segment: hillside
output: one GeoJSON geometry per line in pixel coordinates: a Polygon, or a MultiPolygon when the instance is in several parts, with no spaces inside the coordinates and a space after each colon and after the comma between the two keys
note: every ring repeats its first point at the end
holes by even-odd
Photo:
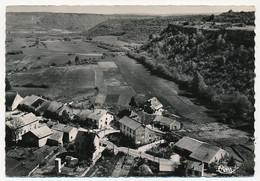
{"type": "Polygon", "coordinates": [[[177,16],[155,17],[145,18],[147,19],[142,18],[136,19],[138,18],[124,19],[110,19],[99,24],[91,29],[87,31],[83,32],[84,35],[91,36],[91,37],[98,36],[112,35],[119,36],[119,40],[130,42],[139,43],[143,43],[149,40],[149,35],[154,34],[159,34],[163,29],[167,27],[168,24],[173,22],[176,21],[193,21],[200,20],[204,17],[207,17],[204,15],[196,15],[192,16],[190,15],[186,15],[184,16],[177,16]]]}
{"type": "Polygon", "coordinates": [[[254,31],[234,29],[201,29],[196,26],[190,26],[183,24],[172,24],[162,31],[159,36],[155,36],[147,43],[141,47],[140,53],[144,55],[140,60],[152,71],[167,78],[175,81],[185,86],[203,100],[210,103],[218,108],[222,121],[230,122],[242,120],[246,120],[250,121],[254,120],[253,116],[254,108],[254,80],[255,76],[254,71],[254,31]],[[148,59],[145,55],[152,57],[154,59],[148,59]]]}
{"type": "Polygon", "coordinates": [[[11,27],[15,28],[16,27],[20,28],[20,26],[24,27],[32,25],[50,29],[54,28],[57,29],[69,30],[86,31],[91,28],[92,28],[100,23],[109,19],[120,19],[124,18],[125,19],[132,18],[136,19],[143,18],[141,19],[151,17],[151,16],[126,15],[113,15],[91,14],[86,14],[64,13],[53,13],[39,12],[23,13],[15,12],[11,12],[6,14],[7,26],[11,28],[11,27]]]}

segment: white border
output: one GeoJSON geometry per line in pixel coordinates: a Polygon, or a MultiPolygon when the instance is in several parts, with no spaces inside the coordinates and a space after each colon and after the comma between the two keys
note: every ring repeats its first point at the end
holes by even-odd
{"type": "MultiPolygon", "coordinates": [[[[5,145],[4,138],[5,133],[4,132],[4,114],[5,108],[4,104],[5,96],[4,86],[5,68],[5,14],[5,7],[8,5],[254,5],[256,10],[256,35],[255,40],[256,44],[255,49],[255,70],[256,74],[255,85],[256,110],[255,117],[256,122],[255,124],[256,148],[255,153],[259,153],[259,135],[258,133],[259,121],[257,121],[259,117],[259,112],[258,108],[259,102],[259,97],[258,92],[260,91],[259,84],[259,64],[258,60],[259,56],[259,30],[258,26],[260,25],[259,19],[260,15],[259,13],[260,3],[256,0],[201,0],[197,1],[193,0],[183,0],[179,1],[173,0],[133,0],[129,1],[123,0],[93,0],[89,1],[77,0],[13,0],[2,0],[0,3],[0,44],[0,71],[2,76],[0,76],[1,86],[0,95],[2,100],[0,105],[1,124],[2,122],[0,133],[1,142],[0,143],[1,154],[0,159],[0,180],[27,180],[28,178],[5,178],[5,169],[4,165],[5,161],[5,153],[4,149],[5,145]]],[[[229,178],[229,180],[256,180],[260,179],[259,166],[259,154],[256,154],[255,163],[255,176],[250,178],[229,178]]],[[[191,178],[174,178],[138,178],[139,180],[144,180],[148,179],[153,180],[190,180],[191,178]]],[[[94,180],[111,180],[111,178],[74,178],[72,179],[79,180],[87,179],[94,180]]],[[[49,180],[71,180],[72,178],[46,178],[49,180]]],[[[210,178],[194,178],[191,180],[207,180],[210,178]]],[[[212,178],[209,180],[226,180],[226,178],[212,178]]],[[[123,180],[131,180],[136,178],[120,178],[123,180]]],[[[29,178],[34,180],[40,180],[35,178],[29,178]]],[[[112,180],[118,180],[117,178],[112,180]]]]}

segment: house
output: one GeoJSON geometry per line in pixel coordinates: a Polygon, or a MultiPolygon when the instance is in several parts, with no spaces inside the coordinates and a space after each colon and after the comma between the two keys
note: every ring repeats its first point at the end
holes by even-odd
{"type": "Polygon", "coordinates": [[[163,111],[163,106],[156,97],[154,97],[150,99],[142,105],[143,108],[145,112],[150,113],[148,114],[152,114],[161,115],[163,111]]]}
{"type": "Polygon", "coordinates": [[[170,118],[168,118],[163,116],[157,115],[153,121],[155,124],[159,125],[162,129],[163,130],[169,131],[174,130],[180,129],[181,127],[181,123],[177,121],[170,118]]]}
{"type": "Polygon", "coordinates": [[[35,109],[35,114],[39,116],[43,116],[45,112],[48,108],[51,102],[50,101],[46,101],[44,102],[35,109]]]}
{"type": "Polygon", "coordinates": [[[53,133],[49,127],[48,126],[44,126],[30,131],[26,133],[22,136],[22,140],[23,144],[31,146],[41,147],[45,145],[47,141],[47,140],[53,133]]]}
{"type": "Polygon", "coordinates": [[[185,176],[204,176],[204,163],[202,162],[195,161],[191,160],[187,160],[185,171],[185,176]]]}
{"type": "Polygon", "coordinates": [[[43,117],[44,116],[48,118],[57,119],[59,119],[59,115],[60,109],[63,105],[63,104],[56,101],[52,101],[49,105],[45,112],[44,113],[43,117]]]}
{"type": "Polygon", "coordinates": [[[6,130],[7,134],[11,135],[11,140],[20,140],[22,139],[22,135],[26,133],[31,130],[38,128],[39,124],[39,120],[33,113],[29,113],[17,117],[13,117],[11,120],[7,121],[6,120],[6,125],[7,129],[6,130]]]}
{"type": "Polygon", "coordinates": [[[41,98],[40,97],[33,95],[29,96],[27,96],[22,100],[18,106],[18,110],[19,109],[23,111],[33,112],[35,108],[35,107],[32,106],[33,103],[37,101],[37,99],[41,98]]]}
{"type": "Polygon", "coordinates": [[[83,123],[87,123],[88,117],[93,111],[89,109],[82,109],[84,110],[80,110],[80,111],[76,113],[74,118],[76,121],[85,124],[83,123]]]}
{"type": "Polygon", "coordinates": [[[101,155],[101,150],[99,141],[99,137],[96,133],[87,131],[80,130],[77,135],[75,141],[75,152],[77,156],[81,159],[90,159],[95,163],[101,155]]]}
{"type": "Polygon", "coordinates": [[[59,131],[53,130],[52,129],[53,134],[48,138],[47,143],[48,145],[55,146],[59,146],[57,145],[63,146],[63,137],[64,133],[59,131]]]}
{"type": "Polygon", "coordinates": [[[51,129],[54,130],[61,132],[63,132],[64,136],[63,134],[63,142],[65,143],[74,141],[78,132],[78,129],[74,127],[68,125],[62,124],[57,122],[55,125],[53,125],[51,129]]]}
{"type": "Polygon", "coordinates": [[[87,116],[87,124],[93,128],[99,129],[107,127],[114,118],[113,114],[108,112],[107,110],[103,109],[93,109],[91,113],[87,116]]]}
{"type": "Polygon", "coordinates": [[[181,155],[188,157],[193,160],[198,161],[204,164],[204,168],[207,169],[210,163],[217,163],[219,162],[229,154],[224,150],[216,146],[214,146],[204,142],[188,137],[184,137],[177,142],[176,142],[174,146],[177,153],[178,151],[180,154],[181,155]]]}
{"type": "Polygon", "coordinates": [[[150,129],[145,125],[138,122],[137,121],[126,116],[124,117],[118,121],[120,126],[120,132],[124,135],[130,137],[136,145],[141,145],[153,142],[158,138],[155,133],[155,132],[150,129]]]}
{"type": "Polygon", "coordinates": [[[23,99],[18,93],[11,92],[7,92],[6,95],[6,103],[5,101],[6,107],[6,111],[14,111],[23,99]]]}

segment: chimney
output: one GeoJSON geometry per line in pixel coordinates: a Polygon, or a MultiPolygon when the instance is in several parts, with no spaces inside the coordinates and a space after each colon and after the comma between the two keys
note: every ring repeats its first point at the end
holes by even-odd
{"type": "Polygon", "coordinates": [[[55,173],[57,174],[61,173],[61,159],[60,158],[56,158],[55,161],[55,173]]]}

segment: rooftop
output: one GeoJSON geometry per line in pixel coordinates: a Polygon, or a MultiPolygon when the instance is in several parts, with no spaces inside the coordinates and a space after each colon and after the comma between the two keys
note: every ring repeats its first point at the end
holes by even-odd
{"type": "Polygon", "coordinates": [[[47,136],[53,134],[53,133],[49,127],[48,126],[44,126],[30,131],[31,132],[37,137],[40,138],[46,137],[47,136]]]}
{"type": "Polygon", "coordinates": [[[19,103],[22,105],[32,106],[31,105],[40,97],[33,95],[29,96],[27,96],[19,103]]]}
{"type": "Polygon", "coordinates": [[[93,111],[88,109],[83,109],[85,110],[81,110],[81,111],[77,113],[77,117],[81,120],[86,120],[91,113],[93,113],[93,111]]]}
{"type": "Polygon", "coordinates": [[[119,124],[120,123],[126,126],[127,127],[132,128],[130,129],[135,130],[141,126],[141,123],[138,122],[126,116],[124,117],[123,118],[119,120],[119,124]]]}
{"type": "Polygon", "coordinates": [[[51,112],[55,112],[58,113],[60,108],[64,105],[63,104],[56,101],[52,101],[49,106],[47,110],[51,112]]]}
{"type": "Polygon", "coordinates": [[[204,143],[198,147],[190,156],[190,157],[203,162],[209,163],[212,159],[213,158],[214,158],[218,151],[222,149],[221,148],[205,143],[204,143]]]}
{"type": "Polygon", "coordinates": [[[74,127],[67,125],[59,123],[57,123],[53,125],[52,128],[54,130],[61,131],[62,132],[69,133],[74,127]]]}
{"type": "Polygon", "coordinates": [[[183,138],[179,140],[179,141],[175,143],[175,147],[176,146],[183,149],[190,151],[192,153],[200,146],[205,142],[202,142],[198,140],[188,137],[183,137],[183,138]]]}
{"type": "Polygon", "coordinates": [[[107,114],[107,110],[103,109],[95,109],[92,111],[93,112],[89,114],[88,117],[90,119],[94,120],[98,120],[106,114],[107,114]]]}
{"type": "Polygon", "coordinates": [[[154,109],[159,109],[163,107],[163,105],[158,101],[159,100],[155,97],[152,98],[147,101],[151,103],[151,108],[154,109]]]}
{"type": "Polygon", "coordinates": [[[58,141],[62,140],[63,136],[63,132],[58,131],[54,130],[52,130],[53,134],[47,139],[58,141]]]}

